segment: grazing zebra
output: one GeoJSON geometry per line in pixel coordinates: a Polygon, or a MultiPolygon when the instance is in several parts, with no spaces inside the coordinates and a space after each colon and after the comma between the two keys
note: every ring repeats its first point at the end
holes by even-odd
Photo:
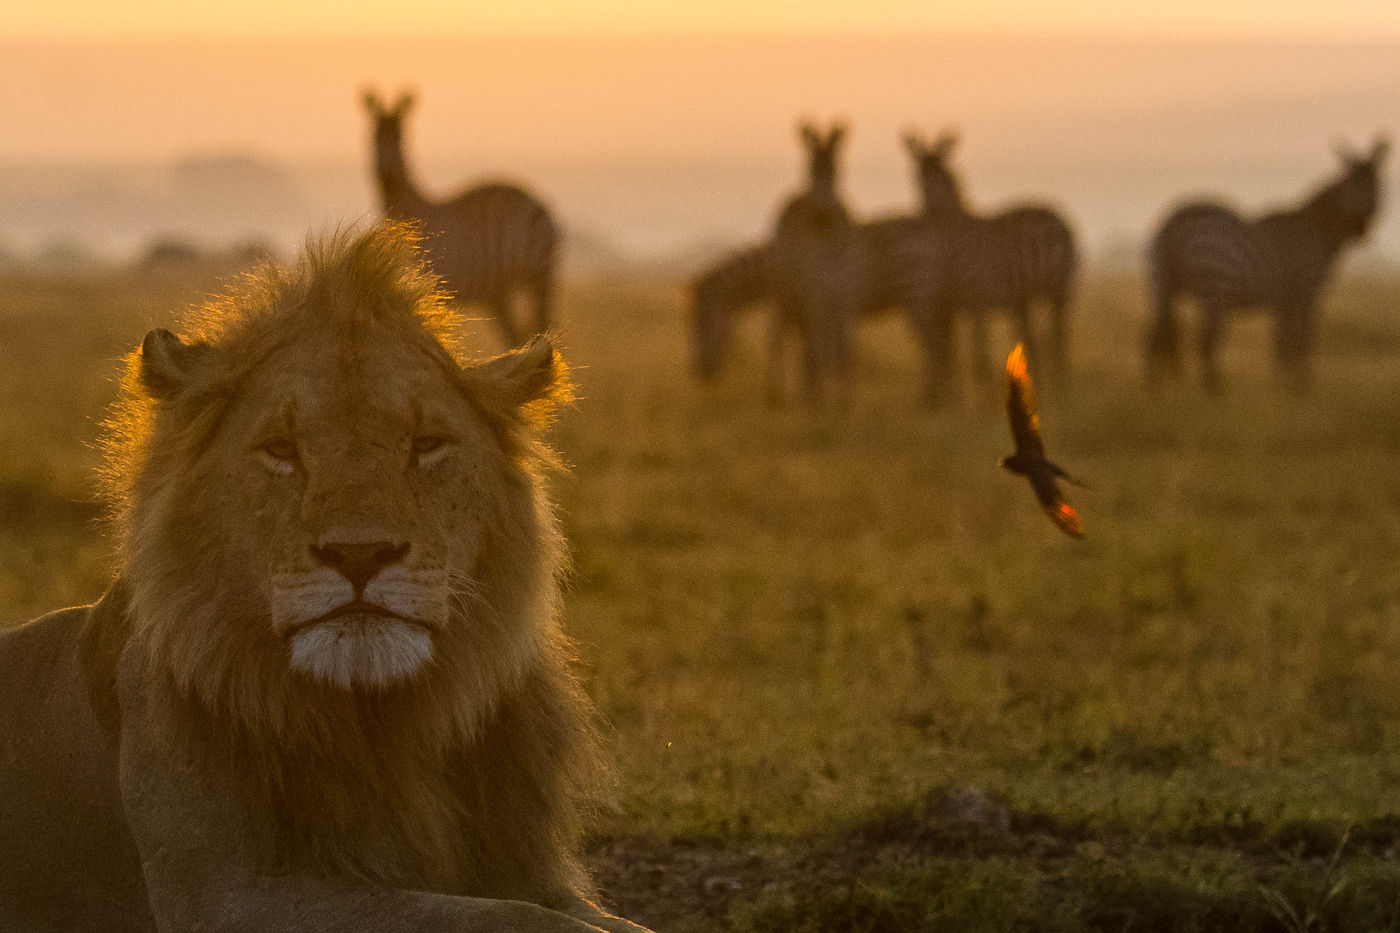
{"type": "Polygon", "coordinates": [[[1378,138],[1368,156],[1341,151],[1341,174],[1291,209],[1247,219],[1219,202],[1201,201],[1180,206],[1166,218],[1151,243],[1149,256],[1155,313],[1147,342],[1148,374],[1179,371],[1179,335],[1174,312],[1178,297],[1193,298],[1199,309],[1199,348],[1204,386],[1213,391],[1222,386],[1217,354],[1226,312],[1255,307],[1271,309],[1274,315],[1275,361],[1279,374],[1293,391],[1304,391],[1308,381],[1317,303],[1343,247],[1364,237],[1377,211],[1380,198],[1379,166],[1388,151],[1388,141],[1378,138]]]}
{"type": "Polygon", "coordinates": [[[422,194],[411,178],[403,148],[403,119],[413,104],[412,96],[404,93],[393,107],[384,107],[374,92],[366,92],[363,100],[373,122],[373,150],[376,178],[388,220],[417,222],[425,239],[424,244],[431,265],[460,302],[487,304],[508,346],[521,345],[528,335],[522,332],[513,319],[511,305],[518,291],[525,290],[533,303],[536,332],[548,330],[551,325],[555,270],[560,234],[548,210],[535,198],[514,184],[482,183],[446,201],[435,201],[422,194]]]}
{"type": "MultiPolygon", "coordinates": [[[[1022,342],[1033,359],[1037,356],[1030,312],[1038,302],[1048,307],[1050,324],[1052,375],[1065,375],[1067,360],[1066,336],[1069,299],[1077,267],[1077,252],[1073,233],[1058,212],[1041,205],[1022,205],[988,217],[972,213],[966,205],[960,183],[948,162],[958,138],[946,132],[930,145],[915,133],[908,133],[904,142],[914,162],[922,197],[924,217],[942,231],[947,241],[945,296],[948,312],[969,314],[974,332],[974,362],[979,376],[988,381],[995,375],[986,353],[986,317],[997,309],[1011,311],[1022,342]]],[[[946,366],[951,373],[954,367],[951,342],[946,366]]]]}
{"type": "Polygon", "coordinates": [[[867,264],[865,240],[837,193],[837,153],[847,130],[839,122],[824,134],[809,123],[798,128],[809,158],[808,188],[786,202],[779,214],[772,239],[775,310],[769,339],[769,399],[776,401],[782,396],[782,356],[788,330],[796,330],[802,348],[804,386],[808,402],[818,401],[828,380],[836,382],[843,391],[848,387],[853,363],[851,325],[862,304],[867,264]]]}
{"type": "MultiPolygon", "coordinates": [[[[941,257],[944,251],[941,237],[920,217],[896,216],[858,224],[858,231],[866,243],[867,277],[858,312],[865,317],[893,308],[903,308],[926,357],[925,395],[930,402],[938,402],[947,389],[936,361],[943,355],[940,348],[949,335],[943,318],[936,317],[941,257]]],[[[738,249],[706,269],[691,285],[694,365],[699,376],[708,379],[717,376],[731,344],[735,321],[747,307],[774,300],[774,251],[769,242],[738,249]]],[[[781,366],[781,347],[771,354],[770,364],[781,366]]]]}
{"type": "Polygon", "coordinates": [[[693,339],[693,358],[696,372],[701,378],[711,379],[718,375],[732,340],[735,320],[742,311],[753,305],[770,300],[773,295],[773,248],[768,242],[735,250],[709,267],[696,278],[691,286],[693,339]]]}
{"type": "Polygon", "coordinates": [[[859,225],[866,247],[866,287],[862,299],[862,313],[872,314],[895,308],[903,309],[910,328],[923,353],[925,371],[923,384],[924,400],[931,405],[938,405],[957,393],[951,377],[953,321],[946,299],[950,254],[948,239],[939,227],[921,216],[900,215],[877,219],[859,225]]]}

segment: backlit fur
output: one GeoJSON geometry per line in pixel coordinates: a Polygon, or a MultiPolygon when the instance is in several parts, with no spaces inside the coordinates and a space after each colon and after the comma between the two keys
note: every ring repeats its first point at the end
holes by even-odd
{"type": "Polygon", "coordinates": [[[457,339],[454,321],[407,228],[389,227],[312,244],[296,269],[263,268],[228,295],[191,312],[165,342],[151,339],[128,360],[122,401],[110,425],[106,480],[120,537],[119,573],[130,593],[131,643],[143,659],[145,688],[174,749],[198,763],[246,817],[241,847],[270,870],[367,880],[403,888],[561,904],[589,888],[575,855],[580,811],[597,773],[591,710],[567,667],[569,645],[557,626],[558,576],[566,555],[541,475],[553,458],[536,433],[570,389],[562,362],[547,341],[485,363],[470,361],[457,339]],[[361,598],[403,618],[347,616],[306,624],[354,597],[347,579],[312,559],[311,545],[356,534],[387,536],[411,544],[403,560],[372,578],[361,598]],[[415,431],[451,434],[447,450],[414,453],[415,431]],[[267,431],[298,446],[294,461],[277,445],[257,447],[267,431]]]}

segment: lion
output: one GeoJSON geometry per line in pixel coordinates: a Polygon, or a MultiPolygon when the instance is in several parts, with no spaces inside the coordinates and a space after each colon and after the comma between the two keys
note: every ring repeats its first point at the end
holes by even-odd
{"type": "Polygon", "coordinates": [[[0,928],[30,931],[640,931],[597,907],[576,850],[587,804],[600,775],[594,711],[568,668],[569,645],[556,622],[565,549],[543,477],[553,458],[539,433],[571,391],[565,364],[547,337],[483,363],[467,359],[437,280],[426,270],[412,230],[392,226],[313,242],[295,269],[264,269],[226,295],[188,313],[176,333],[155,329],[128,358],[121,399],[108,426],[104,476],[118,537],[115,581],[97,604],[49,614],[0,636],[0,928]]]}

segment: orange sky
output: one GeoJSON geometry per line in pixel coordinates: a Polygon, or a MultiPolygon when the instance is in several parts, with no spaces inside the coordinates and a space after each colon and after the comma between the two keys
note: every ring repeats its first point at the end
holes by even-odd
{"type": "MultiPolygon", "coordinates": [[[[0,17],[0,241],[121,235],[127,247],[157,229],[232,236],[234,220],[198,227],[163,195],[182,160],[246,154],[275,172],[293,172],[298,188],[278,201],[283,232],[340,220],[370,207],[367,119],[359,100],[365,85],[420,92],[407,146],[425,188],[440,194],[482,177],[524,178],[552,195],[569,219],[604,233],[665,244],[687,237],[750,235],[767,223],[771,201],[799,179],[801,157],[792,128],[798,116],[850,119],[849,192],[864,212],[896,209],[910,198],[909,166],[898,141],[907,128],[959,127],[966,138],[959,155],[977,204],[994,204],[1035,194],[1072,206],[1091,234],[1138,229],[1182,191],[1224,191],[1253,206],[1296,195],[1334,166],[1333,143],[1367,144],[1379,131],[1395,133],[1400,86],[1400,5],[1337,0],[1324,13],[1294,0],[1276,0],[1266,23],[1250,17],[1258,2],[1181,0],[1144,7],[1117,0],[1059,0],[1052,23],[1039,2],[1000,0],[955,9],[901,0],[817,4],[814,0],[717,0],[685,8],[650,0],[596,0],[548,9],[537,0],[404,4],[392,36],[381,4],[254,0],[214,5],[168,0],[122,3],[46,0],[0,17]],[[1348,37],[1362,41],[1283,41],[1348,37]]],[[[1384,235],[1400,245],[1400,213],[1384,235]]]]}
{"type": "Polygon", "coordinates": [[[1272,35],[1365,38],[1400,36],[1400,4],[1390,0],[1185,0],[1133,2],[1118,0],[966,0],[951,3],[926,0],[708,0],[674,4],[655,0],[581,0],[565,3],[542,0],[415,0],[409,3],[360,0],[138,0],[134,3],[114,3],[109,0],[46,0],[40,3],[10,4],[0,22],[0,37],[74,36],[398,34],[439,35],[445,31],[526,33],[711,32],[850,32],[899,33],[911,30],[973,32],[1032,31],[1194,35],[1272,35]]]}

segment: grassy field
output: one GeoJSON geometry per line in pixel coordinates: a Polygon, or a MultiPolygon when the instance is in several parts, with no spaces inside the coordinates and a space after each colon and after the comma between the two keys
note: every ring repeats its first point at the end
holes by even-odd
{"type": "MultiPolygon", "coordinates": [[[[1273,394],[1263,321],[1240,321],[1227,338],[1228,395],[1207,400],[1191,384],[1151,394],[1140,380],[1141,287],[1134,277],[1093,274],[1078,305],[1074,384],[1040,389],[1049,450],[1092,487],[1070,491],[1088,537],[1070,541],[1039,512],[1027,487],[994,465],[1010,444],[997,388],[972,388],[964,406],[933,413],[919,407],[917,359],[897,319],[862,329],[859,390],[845,407],[771,409],[761,402],[759,320],[744,327],[739,355],[721,385],[700,387],[690,376],[679,283],[658,278],[572,282],[560,325],[582,392],[553,435],[570,469],[555,480],[575,558],[565,622],[580,643],[580,672],[611,725],[618,780],[590,851],[607,897],[627,913],[662,930],[1400,930],[1400,278],[1349,274],[1324,312],[1316,391],[1300,402],[1273,394]]],[[[116,359],[182,305],[217,286],[212,280],[109,276],[62,280],[10,277],[0,284],[0,619],[14,621],[100,594],[110,553],[91,501],[97,423],[113,394],[116,359]]]]}

